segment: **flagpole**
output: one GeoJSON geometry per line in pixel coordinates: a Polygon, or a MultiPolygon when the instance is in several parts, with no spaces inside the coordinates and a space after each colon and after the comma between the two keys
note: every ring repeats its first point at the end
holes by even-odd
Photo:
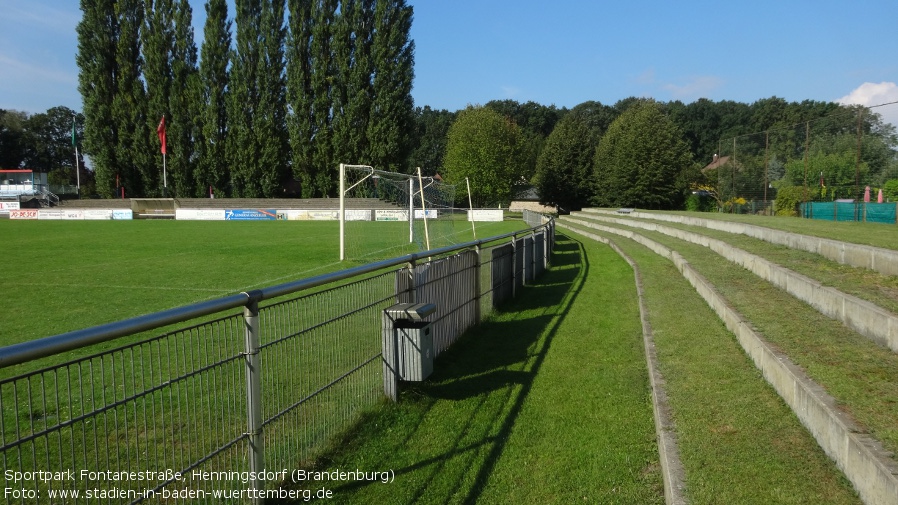
{"type": "Polygon", "coordinates": [[[167,173],[166,160],[167,150],[166,143],[165,116],[164,113],[157,128],[157,134],[159,137],[161,152],[163,155],[163,197],[167,197],[167,173]]]}
{"type": "Polygon", "coordinates": [[[79,199],[81,198],[80,189],[80,169],[79,165],[77,144],[76,129],[76,119],[73,114],[72,139],[72,144],[75,150],[76,184],[76,191],[79,199]]]}
{"type": "Polygon", "coordinates": [[[79,199],[81,198],[80,191],[80,170],[78,156],[78,150],[76,145],[75,150],[76,172],[76,189],[79,199]]]}

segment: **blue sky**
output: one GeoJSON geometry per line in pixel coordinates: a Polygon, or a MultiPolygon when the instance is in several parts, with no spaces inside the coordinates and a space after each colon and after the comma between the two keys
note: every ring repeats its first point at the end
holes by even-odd
{"type": "MultiPolygon", "coordinates": [[[[751,1],[539,0],[409,0],[415,12],[412,36],[416,45],[414,95],[415,105],[454,110],[500,98],[570,108],[589,99],[611,104],[630,96],[691,102],[699,98],[745,102],[776,96],[789,100],[842,101],[874,105],[898,100],[898,2],[894,0],[755,0],[751,1]]],[[[77,0],[0,0],[0,108],[39,112],[60,104],[80,111],[75,58],[77,43],[75,28],[81,16],[77,0]]],[[[202,35],[203,0],[191,0],[197,37],[202,35]]],[[[898,105],[878,109],[889,119],[898,124],[898,105]]]]}

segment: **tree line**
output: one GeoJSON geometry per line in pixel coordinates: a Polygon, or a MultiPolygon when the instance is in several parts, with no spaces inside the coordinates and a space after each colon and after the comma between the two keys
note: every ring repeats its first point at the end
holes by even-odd
{"type": "Polygon", "coordinates": [[[198,52],[191,25],[192,13],[188,0],[81,0],[83,16],[78,28],[79,89],[84,103],[83,146],[91,161],[99,196],[116,196],[122,187],[128,196],[205,196],[266,197],[291,195],[307,197],[335,196],[335,167],[341,162],[365,163],[388,169],[403,169],[411,144],[414,44],[409,35],[414,11],[404,0],[237,0],[233,17],[229,17],[226,0],[207,0],[203,42],[198,52]],[[157,130],[165,116],[167,180],[163,178],[161,147],[157,130]]]}
{"type": "Polygon", "coordinates": [[[774,96],[751,103],[702,99],[688,104],[629,97],[610,106],[591,100],[570,109],[501,99],[455,111],[414,107],[410,96],[414,46],[408,35],[413,12],[401,2],[359,1],[287,1],[287,23],[282,1],[241,1],[237,3],[235,44],[225,1],[208,0],[207,21],[198,64],[189,27],[190,11],[186,1],[118,0],[116,10],[100,10],[98,0],[84,1],[85,16],[79,30],[85,115],[60,107],[32,116],[14,111],[0,111],[0,166],[55,170],[73,179],[74,149],[67,146],[72,114],[96,175],[98,195],[111,196],[124,186],[132,197],[161,195],[161,162],[156,127],[164,109],[168,131],[169,196],[206,196],[209,186],[218,196],[335,196],[335,167],[341,162],[369,164],[378,168],[410,173],[417,167],[460,185],[469,176],[476,206],[504,205],[529,184],[536,187],[543,202],[569,210],[591,205],[678,209],[691,204],[696,188],[713,190],[726,176],[705,168],[716,154],[725,155],[730,146],[721,139],[738,139],[739,164],[725,184],[735,194],[769,176],[772,199],[780,188],[808,185],[807,174],[825,174],[825,185],[805,198],[840,198],[860,172],[866,182],[890,189],[898,177],[895,128],[862,107],[815,101],[790,102],[774,96]],[[87,29],[89,19],[104,12],[111,38],[103,38],[103,29],[87,29]],[[815,135],[806,142],[803,128],[813,124],[815,135]],[[768,150],[763,140],[776,140],[768,150]]]}
{"type": "MultiPolygon", "coordinates": [[[[789,102],[776,96],[750,104],[702,99],[689,104],[630,97],[608,106],[591,100],[568,110],[528,103],[491,102],[453,113],[424,110],[418,117],[419,158],[442,151],[444,158],[433,161],[447,181],[461,183],[468,176],[480,186],[471,189],[477,206],[508,202],[515,193],[529,184],[535,185],[542,202],[568,210],[589,206],[679,209],[692,205],[696,193],[712,195],[722,207],[721,194],[740,202],[739,194],[762,200],[762,185],[771,187],[765,198],[772,201],[780,188],[807,186],[807,173],[817,174],[834,185],[876,184],[885,187],[887,182],[898,178],[897,139],[894,126],[883,122],[879,115],[862,107],[815,101],[789,102]],[[718,168],[708,168],[717,153],[723,155],[738,138],[738,160],[718,168]],[[805,129],[816,132],[806,139],[805,129]]],[[[814,191],[808,199],[820,199],[820,191],[814,191]]]]}

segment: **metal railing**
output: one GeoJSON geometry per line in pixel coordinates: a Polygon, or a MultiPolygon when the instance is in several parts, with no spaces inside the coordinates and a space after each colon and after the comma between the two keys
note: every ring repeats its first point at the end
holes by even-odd
{"type": "Polygon", "coordinates": [[[285,469],[297,469],[309,464],[359,418],[360,414],[382,402],[381,323],[384,309],[398,302],[417,300],[437,304],[438,310],[431,317],[438,354],[496,305],[545,268],[554,234],[553,220],[528,230],[397,258],[86,329],[0,348],[0,449],[8,503],[151,503],[176,499],[193,502],[255,502],[284,493],[285,469]]]}

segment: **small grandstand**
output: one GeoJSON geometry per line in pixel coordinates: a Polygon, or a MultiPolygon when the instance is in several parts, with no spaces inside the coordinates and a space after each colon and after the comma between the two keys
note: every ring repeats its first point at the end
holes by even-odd
{"type": "Polygon", "coordinates": [[[22,208],[46,208],[59,204],[59,198],[50,192],[46,173],[36,172],[30,169],[14,169],[10,170],[0,170],[0,211],[18,210],[22,208]]]}

